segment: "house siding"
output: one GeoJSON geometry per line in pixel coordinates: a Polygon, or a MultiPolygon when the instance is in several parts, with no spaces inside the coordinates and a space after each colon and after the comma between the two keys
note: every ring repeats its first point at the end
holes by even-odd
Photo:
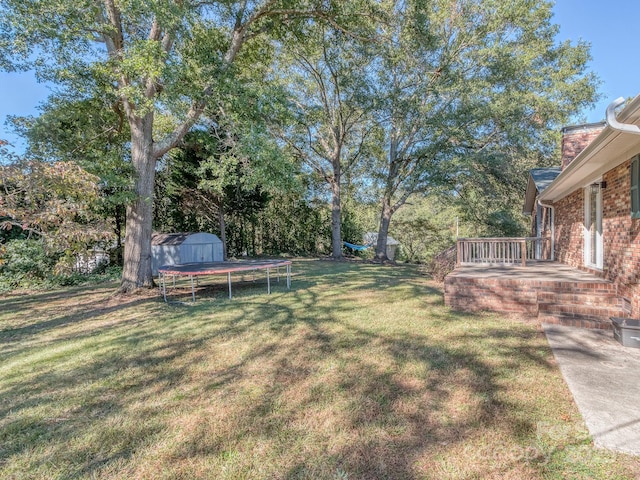
{"type": "MultiPolygon", "coordinates": [[[[534,210],[531,215],[530,236],[535,237],[539,235],[544,238],[550,238],[551,234],[550,231],[550,227],[549,208],[536,206],[534,210]],[[540,230],[538,233],[538,214],[540,214],[540,230]]],[[[536,194],[536,201],[538,197],[536,194]]]]}
{"type": "Polygon", "coordinates": [[[603,223],[603,243],[604,267],[602,271],[585,268],[583,249],[584,202],[583,188],[576,190],[568,196],[555,203],[555,249],[556,259],[563,263],[592,272],[615,283],[619,294],[624,298],[633,317],[640,317],[640,286],[638,282],[640,278],[640,219],[632,219],[630,213],[630,159],[622,164],[604,174],[603,179],[607,186],[602,191],[603,223]]]}
{"type": "MultiPolygon", "coordinates": [[[[539,253],[541,259],[551,259],[551,244],[550,240],[552,235],[551,228],[550,209],[546,207],[540,207],[536,202],[536,207],[533,211],[531,216],[530,235],[532,237],[537,237],[549,240],[541,244],[541,249],[536,253],[539,253]],[[538,214],[540,217],[540,231],[538,231],[538,214]]],[[[538,197],[536,194],[536,201],[538,197]]]]}

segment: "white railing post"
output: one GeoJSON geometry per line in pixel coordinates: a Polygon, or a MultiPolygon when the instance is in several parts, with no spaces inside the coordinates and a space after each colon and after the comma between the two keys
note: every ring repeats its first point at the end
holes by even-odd
{"type": "Polygon", "coordinates": [[[519,237],[515,238],[465,238],[457,239],[457,256],[456,265],[473,264],[486,264],[519,265],[526,266],[528,261],[541,260],[553,260],[552,242],[549,238],[539,237],[519,237]]]}

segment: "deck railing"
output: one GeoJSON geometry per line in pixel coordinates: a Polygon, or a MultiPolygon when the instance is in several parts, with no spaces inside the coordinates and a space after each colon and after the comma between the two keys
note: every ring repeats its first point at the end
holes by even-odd
{"type": "Polygon", "coordinates": [[[484,264],[517,265],[526,266],[527,261],[538,260],[553,260],[550,238],[525,237],[517,238],[462,238],[457,241],[457,265],[474,264],[484,264]]]}

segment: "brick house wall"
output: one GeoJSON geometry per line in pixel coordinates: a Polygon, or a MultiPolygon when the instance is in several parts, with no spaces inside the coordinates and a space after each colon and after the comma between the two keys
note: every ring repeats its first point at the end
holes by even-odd
{"type": "Polygon", "coordinates": [[[632,219],[630,213],[630,159],[602,176],[607,188],[602,189],[603,227],[603,243],[604,267],[602,271],[585,268],[583,249],[584,199],[583,189],[579,189],[555,203],[555,253],[557,261],[594,273],[615,283],[618,288],[618,292],[626,301],[633,317],[640,318],[640,232],[640,219],[632,219]]]}
{"type": "Polygon", "coordinates": [[[633,317],[640,318],[640,286],[638,282],[640,278],[640,219],[632,219],[630,213],[631,159],[627,161],[603,175],[603,179],[606,183],[606,187],[603,191],[603,233],[605,277],[618,285],[619,293],[629,301],[633,317]]]}
{"type": "Polygon", "coordinates": [[[561,165],[563,170],[570,164],[585,147],[601,133],[604,128],[604,123],[599,123],[595,124],[590,124],[566,127],[562,130],[561,157],[561,165]]]}
{"type": "Polygon", "coordinates": [[[584,263],[583,242],[584,208],[584,197],[582,189],[578,189],[566,197],[555,203],[555,259],[560,262],[564,263],[577,268],[582,268],[584,263]]]}

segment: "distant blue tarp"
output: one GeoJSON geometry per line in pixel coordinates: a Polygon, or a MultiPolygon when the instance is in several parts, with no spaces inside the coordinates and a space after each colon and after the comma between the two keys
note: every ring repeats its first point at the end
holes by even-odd
{"type": "Polygon", "coordinates": [[[367,249],[371,247],[371,245],[358,245],[354,244],[344,241],[343,244],[347,247],[353,250],[360,251],[366,250],[367,249]]]}

